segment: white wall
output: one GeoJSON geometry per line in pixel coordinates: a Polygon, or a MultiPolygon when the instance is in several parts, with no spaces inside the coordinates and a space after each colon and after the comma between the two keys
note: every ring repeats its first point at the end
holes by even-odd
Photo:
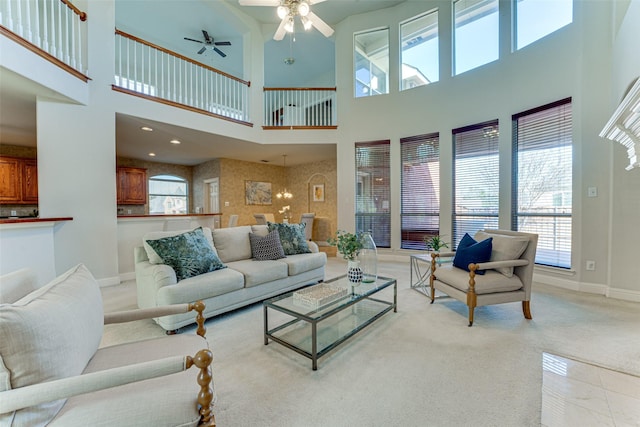
{"type": "MultiPolygon", "coordinates": [[[[640,289],[640,262],[638,262],[638,245],[640,241],[640,169],[625,171],[628,160],[625,147],[615,142],[604,140],[604,144],[609,144],[614,153],[610,168],[612,188],[611,220],[610,227],[611,250],[610,257],[611,273],[609,281],[611,288],[611,296],[628,299],[640,300],[638,293],[640,289]]],[[[631,85],[640,75],[640,56],[638,52],[640,37],[640,0],[631,0],[624,18],[614,40],[612,70],[613,78],[612,93],[613,102],[607,106],[607,112],[612,113],[631,85]]]]}
{"type": "MultiPolygon", "coordinates": [[[[573,243],[571,270],[537,269],[536,280],[591,292],[616,294],[608,286],[630,289],[632,297],[640,299],[639,275],[630,273],[636,266],[615,272],[620,278],[610,283],[609,255],[613,246],[616,253],[634,254],[635,245],[629,240],[611,236],[607,225],[622,219],[622,229],[634,223],[632,212],[638,213],[635,205],[619,198],[614,200],[610,189],[613,185],[610,169],[612,150],[598,135],[612,111],[608,102],[612,81],[611,77],[613,2],[574,2],[574,23],[515,53],[510,53],[509,23],[501,22],[501,58],[497,61],[451,78],[450,2],[443,0],[440,4],[440,82],[403,92],[397,91],[398,23],[428,9],[425,3],[410,2],[387,10],[348,18],[339,25],[336,35],[339,119],[338,172],[339,190],[338,204],[339,228],[354,229],[354,142],[391,139],[392,206],[399,207],[400,185],[399,138],[406,136],[434,132],[440,132],[441,177],[452,176],[451,129],[497,118],[500,122],[501,177],[500,226],[509,228],[511,119],[512,114],[568,97],[573,99],[574,124],[573,243]],[[390,94],[358,99],[353,98],[353,65],[352,38],[354,32],[390,25],[390,94]],[[586,189],[595,185],[599,191],[598,198],[586,198],[586,189]],[[586,272],[584,266],[586,260],[597,260],[596,271],[586,272]]],[[[450,236],[452,191],[450,180],[441,179],[441,232],[450,236]]],[[[399,211],[398,207],[392,211],[392,253],[399,248],[399,211]]],[[[625,52],[636,52],[638,36],[625,36],[625,52]]],[[[626,19],[638,27],[640,19],[631,16],[639,1],[633,0],[626,19]]],[[[510,17],[510,2],[501,2],[501,17],[510,17]]],[[[625,185],[623,193],[638,192],[637,185],[625,185]]]]}

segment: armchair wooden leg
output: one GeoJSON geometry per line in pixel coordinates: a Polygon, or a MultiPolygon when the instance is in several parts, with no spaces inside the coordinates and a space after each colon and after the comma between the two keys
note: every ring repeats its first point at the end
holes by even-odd
{"type": "Polygon", "coordinates": [[[474,311],[475,307],[471,307],[470,305],[469,310],[469,322],[468,326],[470,327],[473,325],[474,317],[474,311]]]}
{"type": "Polygon", "coordinates": [[[193,358],[187,356],[187,369],[195,364],[200,369],[200,373],[198,374],[197,381],[200,386],[200,390],[198,394],[197,401],[199,406],[200,420],[199,426],[210,427],[215,427],[215,418],[212,412],[213,391],[211,385],[212,378],[211,369],[211,365],[213,358],[211,351],[207,349],[199,350],[193,358]]]}
{"type": "Polygon", "coordinates": [[[524,316],[527,319],[532,319],[532,316],[530,310],[530,301],[522,301],[522,305],[524,316]]]}

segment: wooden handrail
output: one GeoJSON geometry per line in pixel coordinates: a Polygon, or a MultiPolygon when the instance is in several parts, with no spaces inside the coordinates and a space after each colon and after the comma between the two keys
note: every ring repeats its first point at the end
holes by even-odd
{"type": "Polygon", "coordinates": [[[162,47],[149,42],[127,33],[120,30],[116,29],[115,34],[128,38],[137,42],[161,51],[175,57],[206,69],[246,85],[246,86],[250,87],[250,82],[246,81],[217,69],[201,63],[192,59],[162,47]]]}
{"type": "Polygon", "coordinates": [[[330,91],[336,91],[338,87],[330,87],[308,88],[287,88],[283,87],[275,88],[269,88],[265,87],[264,86],[263,91],[317,91],[321,90],[330,91]]]}
{"type": "Polygon", "coordinates": [[[69,8],[77,15],[79,16],[81,21],[83,21],[83,22],[87,20],[87,16],[86,12],[79,10],[76,6],[72,4],[70,0],[59,0],[63,3],[69,8]]]}

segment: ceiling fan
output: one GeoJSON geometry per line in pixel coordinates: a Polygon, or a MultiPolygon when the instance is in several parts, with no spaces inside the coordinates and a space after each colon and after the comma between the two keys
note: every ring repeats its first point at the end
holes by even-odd
{"type": "Polygon", "coordinates": [[[204,46],[196,53],[201,54],[205,52],[207,48],[210,48],[221,56],[226,57],[227,55],[222,51],[215,46],[230,46],[231,42],[227,41],[215,42],[213,38],[209,36],[208,31],[202,30],[203,35],[204,37],[204,41],[194,39],[186,37],[183,39],[195,42],[204,44],[204,46]]]}
{"type": "Polygon", "coordinates": [[[311,11],[311,5],[320,3],[326,0],[239,0],[240,6],[272,6],[277,7],[276,11],[281,22],[273,37],[274,40],[282,40],[286,33],[293,33],[295,28],[295,19],[298,15],[304,29],[308,30],[312,27],[317,28],[325,37],[329,37],[335,32],[328,24],[311,11]]]}

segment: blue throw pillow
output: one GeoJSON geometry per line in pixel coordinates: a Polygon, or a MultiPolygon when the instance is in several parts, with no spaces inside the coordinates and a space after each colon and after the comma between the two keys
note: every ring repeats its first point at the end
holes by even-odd
{"type": "Polygon", "coordinates": [[[147,242],[157,253],[162,259],[164,263],[170,266],[174,269],[178,281],[191,277],[217,270],[227,268],[216,255],[211,246],[207,240],[201,227],[194,230],[178,235],[156,240],[147,240],[147,242]]]}
{"type": "MultiPolygon", "coordinates": [[[[453,261],[453,266],[469,271],[468,265],[472,263],[481,263],[490,261],[492,250],[492,238],[486,239],[480,242],[476,242],[467,232],[465,234],[459,243],[453,261]]],[[[476,270],[476,274],[482,275],[486,272],[483,270],[476,270]]]]}
{"type": "Polygon", "coordinates": [[[306,241],[305,228],[306,224],[304,223],[295,224],[285,223],[275,223],[267,222],[269,232],[276,230],[278,232],[285,255],[292,255],[305,253],[309,253],[311,252],[306,241]]]}

